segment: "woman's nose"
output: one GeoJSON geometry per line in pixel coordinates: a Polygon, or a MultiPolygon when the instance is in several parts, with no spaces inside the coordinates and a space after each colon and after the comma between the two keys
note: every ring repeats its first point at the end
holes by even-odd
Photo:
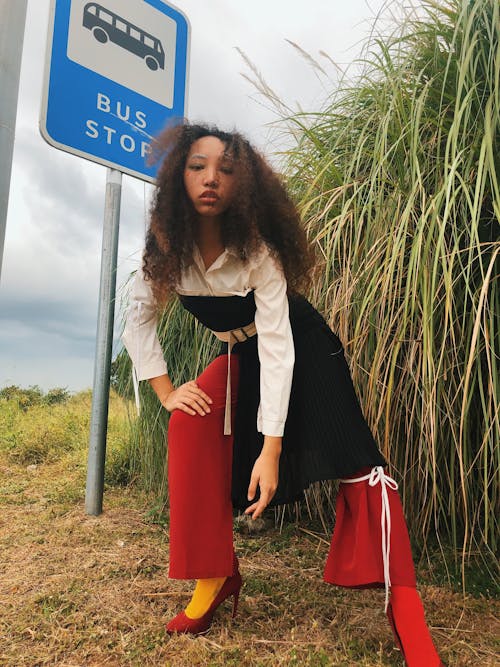
{"type": "Polygon", "coordinates": [[[218,184],[218,180],[217,171],[218,170],[214,169],[207,168],[205,172],[205,178],[204,180],[206,185],[215,186],[218,184]]]}

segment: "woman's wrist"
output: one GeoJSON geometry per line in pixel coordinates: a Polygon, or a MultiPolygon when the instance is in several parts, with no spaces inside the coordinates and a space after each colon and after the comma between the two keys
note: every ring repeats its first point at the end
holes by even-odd
{"type": "Polygon", "coordinates": [[[280,456],[282,448],[282,436],[272,436],[264,435],[264,442],[263,447],[261,453],[271,455],[278,457],[280,456]]]}
{"type": "Polygon", "coordinates": [[[175,389],[175,388],[167,374],[153,378],[149,378],[149,382],[156,394],[161,404],[165,407],[165,404],[169,396],[175,389]]]}
{"type": "Polygon", "coordinates": [[[160,396],[158,396],[159,400],[163,407],[167,409],[167,403],[170,396],[175,390],[176,389],[172,387],[170,390],[166,391],[160,396]]]}

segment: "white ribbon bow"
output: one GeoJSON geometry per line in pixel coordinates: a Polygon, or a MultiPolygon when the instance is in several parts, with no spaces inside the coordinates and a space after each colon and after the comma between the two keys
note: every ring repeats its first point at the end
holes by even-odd
{"type": "Polygon", "coordinates": [[[372,468],[370,473],[361,477],[352,479],[339,479],[343,483],[354,483],[368,480],[369,485],[373,487],[380,483],[382,500],[381,509],[382,556],[383,560],[385,592],[385,613],[387,611],[389,600],[389,590],[391,585],[389,564],[390,554],[391,518],[389,501],[387,487],[395,491],[399,488],[395,480],[385,473],[383,466],[377,466],[372,468]]]}

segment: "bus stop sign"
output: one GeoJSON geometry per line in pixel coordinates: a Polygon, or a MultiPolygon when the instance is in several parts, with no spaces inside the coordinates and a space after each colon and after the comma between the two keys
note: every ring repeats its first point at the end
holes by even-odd
{"type": "Polygon", "coordinates": [[[189,25],[185,15],[161,0],[103,0],[96,2],[85,0],[52,0],[51,6],[40,130],[45,140],[55,147],[132,175],[146,181],[154,182],[157,165],[148,165],[147,160],[154,138],[167,123],[182,119],[185,114],[189,36],[189,25]]]}

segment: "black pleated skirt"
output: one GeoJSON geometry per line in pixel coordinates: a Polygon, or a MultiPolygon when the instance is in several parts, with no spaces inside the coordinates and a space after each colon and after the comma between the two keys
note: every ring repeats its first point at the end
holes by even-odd
{"type": "MultiPolygon", "coordinates": [[[[289,297],[290,318],[295,350],[295,361],[289,407],[283,439],[278,488],[271,505],[278,505],[301,499],[306,488],[313,482],[352,475],[364,467],[386,465],[363,415],[352,381],[341,342],[328,326],[323,318],[303,296],[289,297]]],[[[232,352],[239,355],[240,376],[233,451],[232,499],[234,507],[241,509],[248,507],[247,492],[252,468],[262,448],[263,437],[256,428],[258,406],[260,401],[260,366],[257,349],[257,336],[235,345],[232,352]]],[[[181,303],[211,330],[224,331],[244,326],[254,321],[255,303],[252,291],[245,297],[181,296],[181,303]]]]}

